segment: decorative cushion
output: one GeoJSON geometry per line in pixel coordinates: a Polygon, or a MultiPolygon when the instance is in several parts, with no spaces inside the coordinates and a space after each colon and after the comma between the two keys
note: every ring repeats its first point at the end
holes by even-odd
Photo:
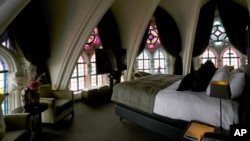
{"type": "Polygon", "coordinates": [[[231,98],[233,99],[239,97],[242,93],[244,89],[245,85],[245,75],[242,71],[241,73],[234,73],[234,74],[230,76],[229,80],[229,84],[231,93],[231,98]]]}
{"type": "Polygon", "coordinates": [[[0,139],[1,141],[4,135],[5,135],[6,129],[6,128],[3,115],[2,106],[1,106],[4,99],[4,95],[2,94],[0,94],[0,139]]]}
{"type": "Polygon", "coordinates": [[[192,85],[192,83],[194,76],[197,71],[193,71],[195,72],[192,72],[186,75],[181,81],[177,89],[177,91],[183,91],[191,89],[192,85]]]}
{"type": "Polygon", "coordinates": [[[193,79],[192,86],[191,90],[194,91],[206,91],[206,89],[208,85],[216,70],[215,66],[214,65],[211,60],[208,60],[207,62],[202,65],[201,66],[195,74],[193,79]]]}
{"type": "Polygon", "coordinates": [[[223,66],[225,67],[222,67],[216,70],[206,89],[206,94],[209,95],[210,95],[211,82],[214,81],[227,81],[227,82],[229,81],[230,73],[230,72],[227,66],[223,66]]]}

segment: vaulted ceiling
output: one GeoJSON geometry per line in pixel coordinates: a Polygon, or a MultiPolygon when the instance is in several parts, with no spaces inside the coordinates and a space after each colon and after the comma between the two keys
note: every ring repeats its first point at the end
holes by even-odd
{"type": "MultiPolygon", "coordinates": [[[[200,9],[208,0],[104,0],[41,0],[41,5],[45,18],[49,33],[51,56],[47,61],[54,89],[63,88],[67,88],[68,83],[72,73],[75,64],[82,50],[82,47],[86,42],[94,27],[96,27],[108,9],[112,11],[117,22],[120,33],[122,48],[126,48],[128,52],[128,69],[126,72],[126,79],[129,81],[137,51],[148,23],[151,19],[155,9],[159,6],[166,10],[175,20],[180,31],[182,39],[182,50],[181,55],[183,59],[183,73],[186,74],[190,70],[190,66],[193,43],[200,9]]],[[[31,0],[0,0],[0,32],[3,32],[8,25],[31,0]]],[[[233,0],[235,1],[248,9],[250,0],[233,0]]]]}

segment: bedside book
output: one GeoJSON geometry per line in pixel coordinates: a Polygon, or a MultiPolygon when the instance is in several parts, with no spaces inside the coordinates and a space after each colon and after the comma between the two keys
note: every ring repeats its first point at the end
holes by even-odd
{"type": "Polygon", "coordinates": [[[217,127],[215,127],[211,125],[197,121],[191,121],[188,125],[184,131],[182,135],[182,137],[184,140],[195,141],[200,141],[204,134],[204,133],[209,132],[215,132],[217,131],[217,127]]]}

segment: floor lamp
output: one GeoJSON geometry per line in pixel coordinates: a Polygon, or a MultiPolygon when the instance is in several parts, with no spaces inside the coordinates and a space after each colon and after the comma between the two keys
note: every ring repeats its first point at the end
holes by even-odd
{"type": "Polygon", "coordinates": [[[222,122],[222,106],[221,101],[222,103],[221,99],[230,99],[231,97],[229,85],[230,84],[226,81],[212,81],[211,84],[210,93],[210,97],[212,97],[219,98],[220,100],[220,126],[221,132],[223,131],[222,122]]]}

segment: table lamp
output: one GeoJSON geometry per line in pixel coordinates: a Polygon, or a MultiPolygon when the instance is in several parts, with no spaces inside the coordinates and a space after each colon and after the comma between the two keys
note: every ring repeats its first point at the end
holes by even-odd
{"type": "Polygon", "coordinates": [[[231,73],[234,69],[234,66],[232,65],[228,65],[229,70],[231,73]]]}
{"type": "Polygon", "coordinates": [[[223,130],[222,125],[222,110],[221,106],[222,108],[221,101],[222,103],[221,99],[230,99],[231,97],[229,85],[229,82],[225,81],[212,81],[211,84],[210,93],[210,97],[212,97],[219,98],[220,100],[220,127],[221,131],[223,130]]]}

